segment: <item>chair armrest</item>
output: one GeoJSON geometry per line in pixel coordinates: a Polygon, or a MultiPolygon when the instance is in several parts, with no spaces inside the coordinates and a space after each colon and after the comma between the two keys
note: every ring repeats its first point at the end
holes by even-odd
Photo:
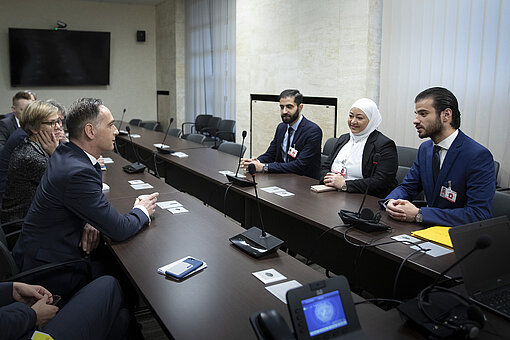
{"type": "Polygon", "coordinates": [[[91,277],[91,265],[88,259],[82,258],[75,259],[57,263],[52,263],[44,265],[22,272],[12,276],[3,281],[8,281],[12,282],[17,281],[21,281],[20,279],[24,278],[31,275],[46,271],[50,271],[59,267],[63,267],[71,264],[76,263],[82,262],[86,264],[87,268],[87,281],[90,281],[91,277]]]}
{"type": "Polygon", "coordinates": [[[185,125],[191,125],[190,129],[190,133],[194,132],[193,131],[193,126],[194,128],[195,124],[194,122],[183,122],[181,126],[182,134],[185,134],[185,128],[184,130],[185,125]]]}

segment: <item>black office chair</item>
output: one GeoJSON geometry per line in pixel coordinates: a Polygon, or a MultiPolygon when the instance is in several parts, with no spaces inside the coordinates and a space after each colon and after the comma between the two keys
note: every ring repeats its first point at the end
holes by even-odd
{"type": "Polygon", "coordinates": [[[20,232],[19,230],[11,233],[5,234],[3,229],[14,224],[22,223],[23,220],[16,220],[0,225],[0,282],[10,282],[19,281],[24,282],[31,276],[35,274],[56,270],[82,261],[87,267],[88,279],[89,282],[91,278],[91,265],[87,259],[79,258],[57,263],[52,263],[44,265],[22,272],[21,273],[15,262],[8,245],[13,243],[8,241],[12,236],[17,238],[20,232]]]}
{"type": "Polygon", "coordinates": [[[142,121],[141,119],[132,119],[129,121],[129,125],[135,126],[139,126],[142,121]]]}
{"type": "Polygon", "coordinates": [[[204,135],[200,134],[189,134],[186,139],[186,140],[190,140],[189,141],[201,144],[203,144],[204,141],[206,137],[204,135]]]}
{"type": "Polygon", "coordinates": [[[160,131],[161,133],[162,129],[160,123],[156,121],[142,121],[139,126],[152,131],[160,131]]]}
{"type": "Polygon", "coordinates": [[[218,130],[215,134],[213,138],[208,138],[204,143],[205,145],[212,146],[212,148],[217,149],[221,143],[225,141],[227,142],[231,142],[235,143],[235,128],[236,122],[233,120],[222,120],[219,125],[218,130]]]}
{"type": "Polygon", "coordinates": [[[220,117],[211,117],[208,122],[206,127],[203,128],[199,133],[203,134],[209,137],[211,137],[215,135],[215,134],[218,130],[219,125],[222,120],[220,117]]]}
{"type": "Polygon", "coordinates": [[[328,139],[324,145],[323,150],[321,154],[321,165],[323,165],[333,151],[335,145],[338,139],[339,138],[337,138],[332,137],[328,139]]]}
{"type": "Polygon", "coordinates": [[[223,142],[218,146],[218,151],[225,152],[223,153],[228,153],[237,157],[239,157],[241,150],[241,146],[242,148],[241,158],[243,156],[246,150],[246,146],[237,143],[229,142],[223,142]]]}
{"type": "Polygon", "coordinates": [[[189,134],[194,133],[201,133],[201,132],[207,125],[209,121],[212,117],[212,115],[208,115],[202,114],[201,115],[197,115],[195,119],[195,122],[184,122],[181,127],[182,133],[181,138],[186,139],[189,134]],[[189,133],[186,133],[185,126],[186,126],[190,125],[190,129],[189,133]]]}
{"type": "Polygon", "coordinates": [[[402,146],[397,146],[398,162],[398,166],[403,166],[411,168],[417,156],[418,150],[418,149],[410,147],[402,146]]]}
{"type": "Polygon", "coordinates": [[[492,209],[494,217],[505,216],[505,215],[509,217],[510,219],[510,193],[496,191],[495,194],[492,205],[492,209]]]}
{"type": "Polygon", "coordinates": [[[182,130],[178,128],[170,128],[168,132],[168,136],[169,135],[176,137],[180,137],[181,133],[182,130]]]}
{"type": "Polygon", "coordinates": [[[400,185],[407,174],[409,172],[410,168],[411,167],[402,166],[398,166],[398,168],[396,176],[397,181],[398,185],[400,185]]]}

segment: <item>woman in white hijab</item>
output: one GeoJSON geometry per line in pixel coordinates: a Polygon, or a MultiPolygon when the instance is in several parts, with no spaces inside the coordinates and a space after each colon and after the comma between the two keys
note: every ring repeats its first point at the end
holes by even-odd
{"type": "Polygon", "coordinates": [[[348,192],[364,192],[368,184],[374,165],[374,155],[379,154],[378,164],[370,183],[369,194],[378,197],[384,197],[398,184],[395,177],[398,167],[398,158],[395,143],[377,130],[382,120],[381,116],[376,104],[371,99],[363,98],[356,101],[351,107],[347,121],[350,132],[339,137],[333,151],[329,156],[327,160],[321,167],[320,179],[323,184],[348,192]]]}

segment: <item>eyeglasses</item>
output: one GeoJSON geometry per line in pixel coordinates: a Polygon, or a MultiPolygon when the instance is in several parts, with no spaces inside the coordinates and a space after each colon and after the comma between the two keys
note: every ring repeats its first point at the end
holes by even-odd
{"type": "Polygon", "coordinates": [[[58,119],[53,121],[41,122],[41,124],[43,124],[48,125],[54,128],[58,126],[59,127],[63,126],[62,125],[62,120],[60,119],[58,119]]]}

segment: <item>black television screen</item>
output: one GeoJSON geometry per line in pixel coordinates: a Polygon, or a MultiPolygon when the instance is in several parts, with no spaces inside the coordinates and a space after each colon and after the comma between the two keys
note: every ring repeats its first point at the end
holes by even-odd
{"type": "Polygon", "coordinates": [[[79,85],[109,85],[110,57],[110,32],[75,31],[61,30],[25,29],[9,28],[9,42],[11,86],[56,86],[79,85]]]}

